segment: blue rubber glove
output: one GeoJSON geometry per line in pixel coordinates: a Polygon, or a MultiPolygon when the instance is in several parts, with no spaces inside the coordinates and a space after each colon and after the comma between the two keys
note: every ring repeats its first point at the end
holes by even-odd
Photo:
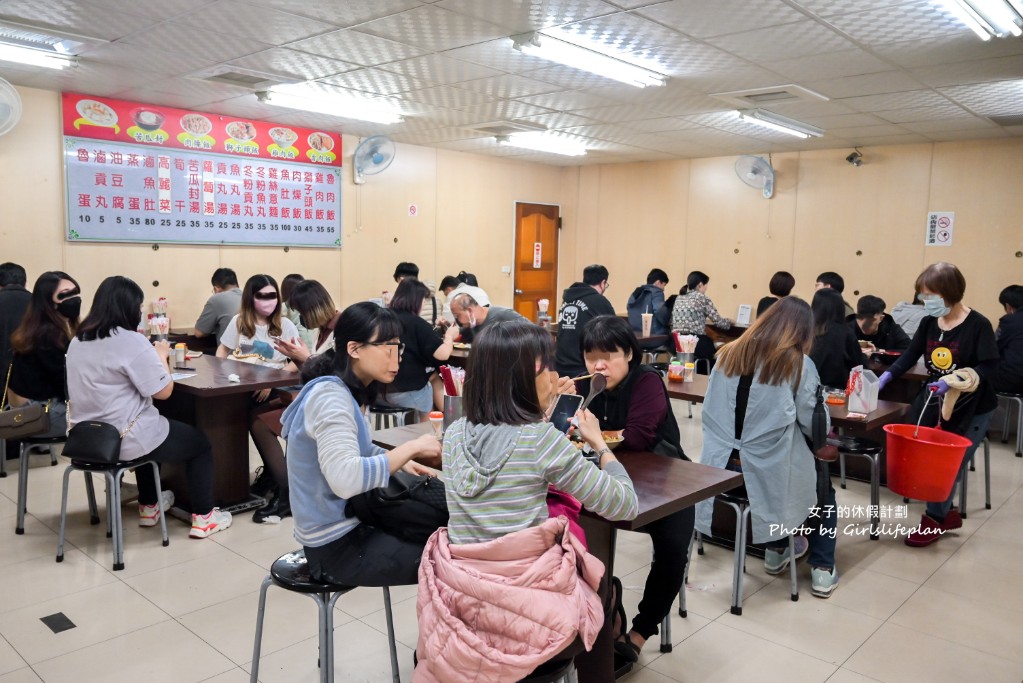
{"type": "Polygon", "coordinates": [[[878,387],[879,391],[884,389],[887,384],[893,379],[892,375],[889,371],[885,371],[880,377],[878,387]]]}
{"type": "Polygon", "coordinates": [[[943,396],[947,393],[950,388],[948,384],[943,380],[937,380],[939,381],[928,384],[928,388],[938,396],[943,396]]]}

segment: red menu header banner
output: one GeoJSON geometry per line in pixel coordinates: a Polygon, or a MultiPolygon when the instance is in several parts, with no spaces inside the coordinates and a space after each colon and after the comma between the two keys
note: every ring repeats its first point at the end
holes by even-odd
{"type": "Polygon", "coordinates": [[[291,161],[339,168],[342,164],[342,139],[340,133],[322,131],[261,121],[251,121],[241,118],[73,93],[62,93],[63,133],[67,136],[137,144],[154,148],[172,148],[204,153],[219,153],[241,158],[255,158],[286,162],[291,161]]]}

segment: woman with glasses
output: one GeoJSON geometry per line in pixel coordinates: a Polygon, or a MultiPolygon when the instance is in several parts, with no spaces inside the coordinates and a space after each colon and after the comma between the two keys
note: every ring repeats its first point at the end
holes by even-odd
{"type": "MultiPolygon", "coordinates": [[[[249,278],[244,285],[240,311],[230,322],[221,338],[216,355],[220,358],[230,358],[296,372],[298,367],[273,346],[275,339],[287,340],[294,344],[300,344],[298,330],[290,320],[282,317],[280,291],[274,278],[264,273],[249,278]]],[[[254,523],[277,522],[290,515],[287,469],[283,450],[276,435],[260,416],[282,408],[280,400],[270,399],[271,389],[264,389],[253,394],[249,415],[249,430],[265,468],[272,475],[276,494],[272,503],[255,511],[253,518],[254,523]]]]}
{"type": "Polygon", "coordinates": [[[347,501],[354,496],[386,485],[391,474],[400,468],[415,475],[431,471],[411,460],[416,457],[439,463],[441,443],[430,433],[387,452],[374,445],[363,410],[374,403],[379,390],[397,377],[401,352],[401,325],[394,313],[368,301],[351,305],[341,313],[334,333],[335,349],[332,365],[319,362],[306,365],[324,369],[322,376],[310,378],[296,399],[285,409],[282,421],[289,448],[288,467],[295,536],[303,546],[313,578],[345,585],[364,586],[410,585],[417,583],[423,545],[395,537],[346,514],[347,501]]]}
{"type": "Polygon", "coordinates": [[[398,285],[388,307],[395,313],[402,326],[400,337],[404,351],[397,376],[382,399],[389,405],[416,410],[423,419],[435,406],[439,407],[431,381],[432,368],[449,358],[453,349],[453,344],[459,333],[457,326],[451,326],[445,332],[443,339],[434,331],[432,326],[418,315],[429,292],[428,288],[416,278],[405,277],[398,285]]]}
{"type": "Polygon", "coordinates": [[[26,313],[19,326],[11,335],[11,343],[14,354],[9,371],[9,386],[7,396],[12,406],[19,407],[35,402],[49,404],[50,428],[48,432],[36,435],[40,437],[58,436],[66,433],[66,421],[65,356],[68,346],[78,327],[82,300],[79,285],[70,275],[59,271],[44,272],[35,282],[26,313]]]}

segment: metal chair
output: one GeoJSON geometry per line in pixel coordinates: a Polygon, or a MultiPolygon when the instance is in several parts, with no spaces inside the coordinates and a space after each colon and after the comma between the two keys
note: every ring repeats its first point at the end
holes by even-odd
{"type": "MultiPolygon", "coordinates": [[[[256,683],[258,679],[261,643],[267,591],[271,584],[293,592],[307,595],[317,603],[319,614],[319,663],[321,683],[332,683],[334,679],[333,613],[336,602],[343,595],[357,587],[322,582],[312,578],[303,548],[279,557],[272,565],[269,573],[263,581],[260,589],[250,681],[256,683]]],[[[389,588],[385,586],[383,589],[393,683],[400,683],[389,588]]]]}
{"type": "MultiPolygon", "coordinates": [[[[0,460],[0,478],[6,478],[8,475],[6,468],[6,440],[0,439],[0,460]]],[[[57,462],[57,456],[51,444],[49,446],[49,453],[51,457],[51,466],[56,466],[57,462]]],[[[38,453],[29,453],[33,455],[38,453]]]]}
{"type": "MultiPolygon", "coordinates": [[[[1016,439],[1016,444],[1015,451],[1016,457],[1023,457],[1023,395],[1010,393],[999,393],[997,398],[1006,400],[1010,404],[1015,402],[1017,410],[1016,439]]],[[[1003,425],[1001,433],[1002,437],[1001,441],[1003,444],[1008,442],[1008,431],[1011,405],[1006,405],[1003,425]]]]}
{"type": "Polygon", "coordinates": [[[868,439],[857,437],[841,436],[837,440],[829,439],[830,443],[838,448],[839,452],[840,476],[840,487],[846,490],[846,468],[845,459],[846,455],[864,458],[870,461],[871,465],[870,494],[871,518],[870,525],[870,540],[878,540],[880,496],[880,460],[885,448],[882,444],[868,439]]]}
{"type": "MultiPolygon", "coordinates": [[[[688,548],[688,556],[682,584],[679,590],[679,606],[678,613],[681,618],[687,618],[686,591],[686,584],[688,580],[689,569],[694,541],[698,533],[694,531],[694,534],[690,541],[688,548]]],[[[672,652],[671,633],[671,622],[669,613],[663,620],[661,626],[661,636],[660,651],[664,653],[672,652]]],[[[698,554],[703,555],[702,542],[698,554]]]]}
{"type": "MultiPolygon", "coordinates": [[[[162,501],[162,491],[158,463],[145,457],[129,461],[121,461],[108,465],[75,460],[71,461],[64,471],[58,544],[56,559],[58,563],[63,562],[69,480],[72,471],[80,471],[84,473],[89,501],[91,524],[99,524],[91,473],[101,473],[105,476],[107,491],[106,499],[107,509],[107,537],[113,539],[113,571],[124,570],[124,552],[123,525],[121,501],[121,483],[124,473],[142,466],[152,466],[155,475],[157,492],[157,501],[162,501]]],[[[162,533],[162,546],[169,546],[169,538],[166,523],[167,511],[162,510],[160,516],[160,525],[162,533]]]]}
{"type": "MultiPolygon", "coordinates": [[[[56,456],[53,446],[66,441],[66,437],[62,435],[51,437],[27,437],[20,440],[20,448],[19,452],[20,458],[16,527],[15,534],[24,535],[24,525],[27,507],[28,464],[32,446],[48,446],[51,462],[51,466],[56,465],[56,456]]],[[[6,458],[5,450],[0,450],[3,455],[0,459],[0,463],[5,462],[6,458]]]]}

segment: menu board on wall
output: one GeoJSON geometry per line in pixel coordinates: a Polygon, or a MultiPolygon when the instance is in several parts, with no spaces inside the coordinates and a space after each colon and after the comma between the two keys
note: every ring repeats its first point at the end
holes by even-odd
{"type": "Polygon", "coordinates": [[[118,100],[66,93],[62,95],[68,240],[280,246],[335,247],[341,246],[341,134],[118,100]]]}

